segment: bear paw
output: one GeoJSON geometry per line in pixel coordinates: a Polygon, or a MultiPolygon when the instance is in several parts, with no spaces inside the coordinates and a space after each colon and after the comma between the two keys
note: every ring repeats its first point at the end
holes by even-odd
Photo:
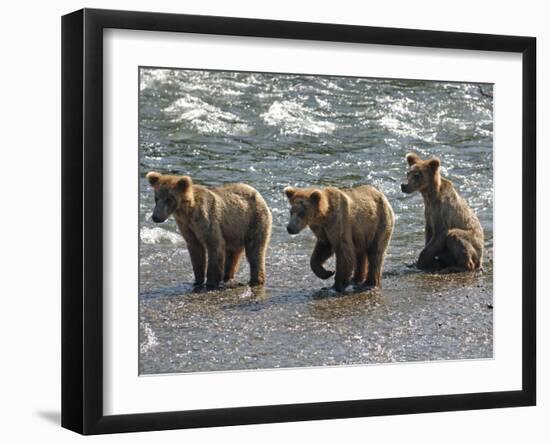
{"type": "Polygon", "coordinates": [[[339,283],[335,283],[331,288],[331,289],[340,293],[346,292],[345,291],[348,285],[346,284],[339,283]]]}
{"type": "Polygon", "coordinates": [[[316,269],[314,272],[317,277],[324,280],[331,278],[335,273],[335,271],[330,271],[323,268],[319,269],[316,269]]]}
{"type": "Polygon", "coordinates": [[[207,290],[219,290],[223,289],[223,284],[222,286],[221,282],[207,282],[205,286],[207,290]]]}

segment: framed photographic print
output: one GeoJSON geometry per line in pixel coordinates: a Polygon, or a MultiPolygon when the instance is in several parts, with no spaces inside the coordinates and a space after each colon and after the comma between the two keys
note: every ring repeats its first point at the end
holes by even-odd
{"type": "Polygon", "coordinates": [[[535,78],[536,42],[534,38],[232,18],[84,9],[64,16],[62,22],[62,270],[62,426],[84,434],[92,434],[535,405],[536,398],[536,231],[535,78]]]}

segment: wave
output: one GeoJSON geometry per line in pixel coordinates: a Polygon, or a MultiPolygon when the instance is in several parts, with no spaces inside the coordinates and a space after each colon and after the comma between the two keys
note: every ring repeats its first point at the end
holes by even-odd
{"type": "Polygon", "coordinates": [[[154,87],[158,83],[165,83],[173,71],[164,69],[149,69],[141,71],[140,80],[140,91],[150,88],[154,87]]]}
{"type": "Polygon", "coordinates": [[[430,129],[425,130],[419,127],[416,127],[411,124],[393,117],[385,116],[378,121],[382,127],[391,133],[398,137],[412,137],[423,141],[427,143],[434,143],[438,134],[430,129]]]}
{"type": "Polygon", "coordinates": [[[265,123],[271,126],[277,126],[283,134],[305,135],[312,134],[331,134],[337,127],[335,123],[316,119],[312,110],[301,104],[295,101],[288,100],[286,101],[275,101],[266,112],[261,115],[265,123]]]}
{"type": "Polygon", "coordinates": [[[176,123],[187,122],[202,134],[210,134],[214,133],[219,134],[232,135],[245,134],[250,132],[251,128],[236,115],[230,112],[224,111],[217,107],[204,101],[197,97],[190,94],[185,94],[163,110],[164,112],[172,116],[172,122],[176,123]]]}
{"type": "Polygon", "coordinates": [[[156,336],[148,323],[144,323],[142,329],[144,338],[140,342],[140,353],[145,353],[158,344],[158,340],[157,340],[156,336]]]}
{"type": "Polygon", "coordinates": [[[177,245],[183,243],[183,238],[178,234],[158,227],[150,228],[146,227],[142,227],[140,231],[140,238],[143,243],[148,244],[170,244],[177,245]]]}

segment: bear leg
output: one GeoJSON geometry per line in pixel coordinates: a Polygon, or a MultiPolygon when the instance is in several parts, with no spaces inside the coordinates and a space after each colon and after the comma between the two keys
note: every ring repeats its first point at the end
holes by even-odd
{"type": "Polygon", "coordinates": [[[341,243],[336,251],[336,268],[335,281],[333,287],[336,291],[343,292],[348,285],[354,268],[355,258],[354,250],[351,244],[347,242],[341,243]]]}
{"type": "Polygon", "coordinates": [[[258,238],[253,238],[247,241],[245,247],[246,256],[250,267],[250,277],[249,286],[263,286],[265,283],[265,257],[267,246],[269,239],[269,233],[261,233],[258,238]]]}
{"type": "Polygon", "coordinates": [[[224,244],[219,240],[211,240],[208,244],[208,261],[206,283],[207,288],[217,288],[222,283],[224,274],[225,250],[224,244]]]}
{"type": "Polygon", "coordinates": [[[441,234],[437,236],[433,236],[429,243],[424,248],[421,252],[418,259],[417,263],[417,267],[422,270],[430,272],[434,271],[439,270],[440,266],[439,260],[436,258],[442,256],[446,247],[447,236],[445,234],[441,234]]]}
{"type": "Polygon", "coordinates": [[[368,258],[368,271],[367,278],[365,284],[368,287],[376,287],[380,286],[382,268],[383,256],[382,257],[375,251],[369,251],[368,258]]]}
{"type": "Polygon", "coordinates": [[[367,267],[368,265],[367,254],[361,251],[361,252],[357,253],[356,256],[355,273],[354,271],[353,281],[356,285],[360,285],[364,282],[367,277],[367,267]]]}
{"type": "Polygon", "coordinates": [[[440,254],[439,259],[441,263],[445,267],[442,272],[448,271],[449,272],[472,271],[479,267],[480,260],[476,251],[470,241],[468,231],[457,229],[451,229],[446,238],[446,243],[444,251],[440,254]]]}
{"type": "Polygon", "coordinates": [[[228,250],[226,253],[225,263],[224,278],[224,283],[234,279],[235,274],[238,269],[241,258],[244,252],[244,248],[237,250],[228,250]]]}
{"type": "Polygon", "coordinates": [[[369,247],[367,252],[368,262],[368,269],[366,285],[372,287],[380,287],[381,283],[383,267],[386,253],[392,234],[393,228],[393,220],[386,229],[386,225],[382,225],[372,243],[369,247]]]}
{"type": "Polygon", "coordinates": [[[195,279],[194,286],[199,286],[203,284],[205,279],[206,259],[206,251],[203,245],[198,241],[194,235],[187,235],[186,238],[187,247],[190,255],[193,270],[195,279]]]}
{"type": "Polygon", "coordinates": [[[322,265],[332,256],[333,252],[330,243],[317,240],[314,250],[310,259],[310,266],[312,270],[316,276],[322,279],[328,279],[334,275],[334,271],[330,271],[325,269],[322,265]]]}

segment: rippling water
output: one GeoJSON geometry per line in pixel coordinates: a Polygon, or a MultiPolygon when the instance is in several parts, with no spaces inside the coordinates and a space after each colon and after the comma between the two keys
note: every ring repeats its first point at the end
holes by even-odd
{"type": "MultiPolygon", "coordinates": [[[[492,85],[423,81],[161,69],[140,69],[140,374],[204,371],[492,357],[493,124],[492,85]],[[233,182],[251,183],[263,196],[273,213],[273,231],[267,259],[267,286],[260,291],[241,286],[216,292],[191,293],[193,275],[187,249],[172,219],[158,226],[149,219],[155,201],[144,176],[149,171],[190,175],[195,182],[210,186],[233,182]],[[315,240],[309,229],[296,236],[287,235],[288,205],[282,191],[285,186],[351,186],[362,183],[372,184],[386,194],[396,214],[396,225],[386,261],[382,290],[336,295],[322,289],[328,282],[317,279],[309,269],[309,259],[315,240]],[[399,188],[406,171],[405,154],[410,151],[442,158],[442,172],[476,211],[483,226],[486,240],[485,273],[481,275],[427,275],[411,268],[423,245],[423,204],[420,195],[404,195],[399,188]]],[[[248,266],[244,260],[236,280],[247,282],[248,266]]]]}

